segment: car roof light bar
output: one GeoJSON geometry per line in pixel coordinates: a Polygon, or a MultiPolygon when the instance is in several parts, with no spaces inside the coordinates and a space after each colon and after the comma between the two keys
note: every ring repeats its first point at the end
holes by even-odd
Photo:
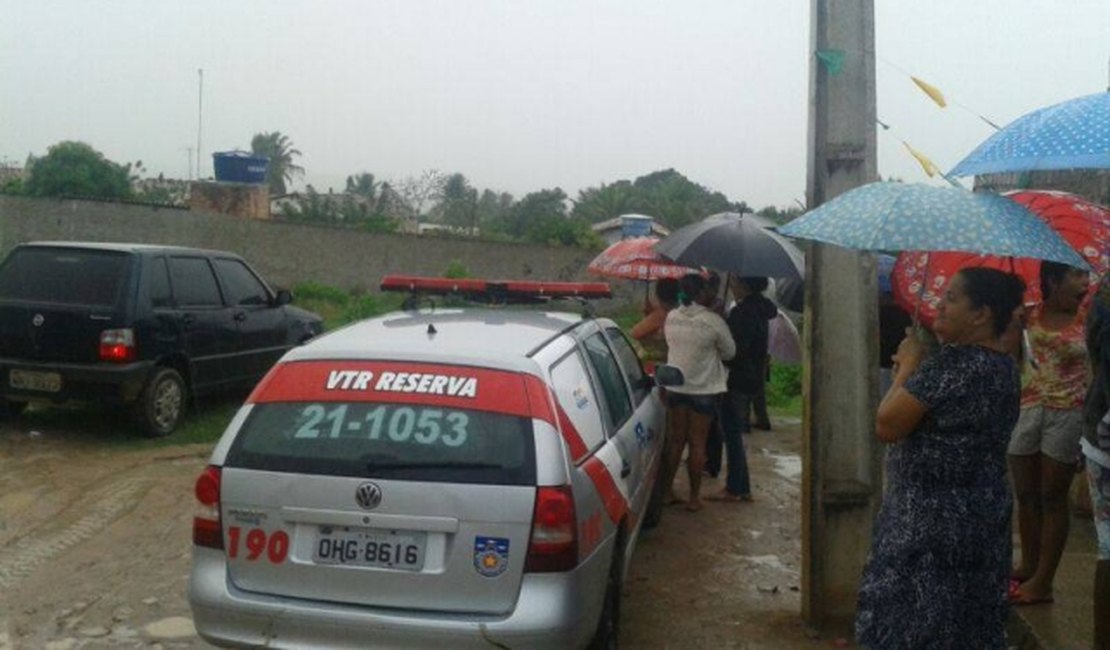
{"type": "Polygon", "coordinates": [[[499,303],[539,302],[554,298],[593,299],[612,298],[612,291],[607,283],[593,282],[506,281],[494,281],[479,279],[459,279],[396,275],[387,275],[382,278],[380,287],[381,291],[403,292],[428,295],[457,295],[477,301],[499,303]]]}

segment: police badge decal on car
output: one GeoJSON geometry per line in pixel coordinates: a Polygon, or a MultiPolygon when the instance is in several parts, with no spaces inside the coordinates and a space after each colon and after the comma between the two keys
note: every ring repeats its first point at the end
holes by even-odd
{"type": "Polygon", "coordinates": [[[495,577],[501,575],[506,569],[508,564],[510,541],[506,538],[485,537],[479,536],[475,540],[474,563],[476,570],[485,577],[495,577]]]}

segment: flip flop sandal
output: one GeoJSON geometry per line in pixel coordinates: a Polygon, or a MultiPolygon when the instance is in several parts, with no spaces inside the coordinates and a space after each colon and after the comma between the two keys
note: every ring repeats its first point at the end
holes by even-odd
{"type": "Polygon", "coordinates": [[[1042,604],[1052,604],[1054,600],[1053,596],[1038,597],[1034,597],[1019,591],[1015,590],[1010,592],[1008,599],[1011,606],[1030,606],[1042,604]]]}

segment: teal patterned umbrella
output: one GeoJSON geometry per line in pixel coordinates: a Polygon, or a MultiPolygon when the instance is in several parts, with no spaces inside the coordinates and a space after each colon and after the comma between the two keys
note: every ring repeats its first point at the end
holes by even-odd
{"type": "Polygon", "coordinates": [[[829,243],[852,249],[895,252],[908,250],[929,251],[960,251],[1054,261],[1085,269],[1090,268],[1082,257],[1058,234],[1022,205],[1003,197],[988,193],[974,193],[963,189],[891,182],[877,182],[851,189],[778,229],[786,236],[829,243]]]}

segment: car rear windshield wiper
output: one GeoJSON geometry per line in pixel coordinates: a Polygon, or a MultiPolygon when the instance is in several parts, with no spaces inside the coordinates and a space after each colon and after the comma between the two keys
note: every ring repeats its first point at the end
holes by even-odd
{"type": "Polygon", "coordinates": [[[371,462],[366,465],[368,470],[426,469],[506,469],[502,464],[475,462],[449,461],[415,461],[413,462],[371,462]]]}

